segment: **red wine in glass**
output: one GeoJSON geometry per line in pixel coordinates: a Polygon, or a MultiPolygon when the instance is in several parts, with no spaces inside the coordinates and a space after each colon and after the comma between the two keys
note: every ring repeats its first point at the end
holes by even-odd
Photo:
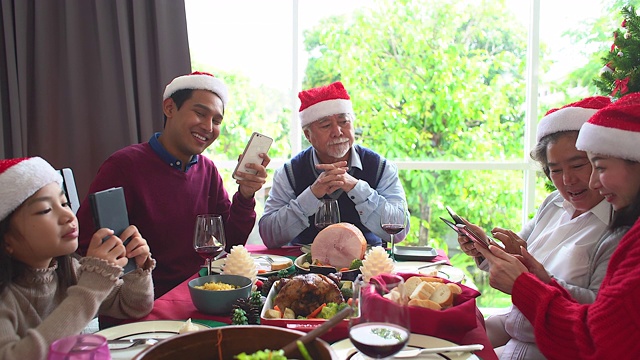
{"type": "Polygon", "coordinates": [[[224,248],[221,246],[206,246],[204,247],[200,247],[196,249],[196,252],[205,260],[214,258],[222,252],[224,248]]]}
{"type": "Polygon", "coordinates": [[[404,226],[403,225],[391,224],[384,224],[383,223],[382,228],[386,233],[391,234],[396,234],[404,230],[404,226]]]}

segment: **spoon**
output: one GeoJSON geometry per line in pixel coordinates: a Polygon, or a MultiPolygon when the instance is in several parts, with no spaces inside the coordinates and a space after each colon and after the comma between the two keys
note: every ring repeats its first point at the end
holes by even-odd
{"type": "Polygon", "coordinates": [[[403,358],[416,357],[421,354],[447,353],[448,352],[467,352],[483,350],[484,346],[480,344],[474,344],[472,345],[467,345],[453,346],[434,348],[425,348],[407,349],[403,350],[395,355],[394,354],[394,358],[403,358]]]}
{"type": "Polygon", "coordinates": [[[484,345],[478,344],[474,344],[472,345],[464,345],[448,346],[436,348],[412,349],[405,349],[394,355],[394,357],[398,358],[402,358],[415,357],[421,354],[438,354],[450,352],[467,352],[476,351],[484,349],[484,345]]]}
{"type": "Polygon", "coordinates": [[[335,315],[322,324],[303,336],[289,343],[282,348],[284,354],[287,358],[291,357],[294,352],[298,349],[297,341],[301,341],[305,345],[316,339],[318,337],[324,334],[347,317],[353,313],[353,309],[349,306],[340,311],[335,315]]]}

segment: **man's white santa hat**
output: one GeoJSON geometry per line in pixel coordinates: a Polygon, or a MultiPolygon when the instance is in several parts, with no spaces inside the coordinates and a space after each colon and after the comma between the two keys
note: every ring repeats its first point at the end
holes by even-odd
{"type": "Polygon", "coordinates": [[[224,107],[228,102],[228,91],[224,82],[220,79],[209,73],[196,71],[190,74],[177,77],[170,82],[165,88],[163,96],[163,101],[168,98],[177,91],[185,89],[200,90],[207,90],[212,92],[217,95],[222,100],[224,107]]]}

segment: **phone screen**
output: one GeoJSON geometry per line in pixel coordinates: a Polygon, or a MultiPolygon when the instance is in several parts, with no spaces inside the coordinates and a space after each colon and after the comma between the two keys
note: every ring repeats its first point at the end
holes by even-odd
{"type": "Polygon", "coordinates": [[[475,243],[488,249],[489,243],[474,232],[465,225],[461,224],[457,224],[456,227],[458,227],[462,233],[470,239],[475,243]]]}
{"type": "Polygon", "coordinates": [[[452,229],[458,233],[460,235],[464,235],[458,227],[452,222],[442,217],[439,218],[452,229]]]}
{"type": "Polygon", "coordinates": [[[464,222],[460,216],[456,213],[448,206],[446,206],[446,209],[456,224],[464,224],[464,222]]]}

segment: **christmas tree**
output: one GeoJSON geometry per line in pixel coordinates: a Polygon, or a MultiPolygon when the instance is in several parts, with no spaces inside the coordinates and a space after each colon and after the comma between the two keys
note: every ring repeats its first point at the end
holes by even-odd
{"type": "Polygon", "coordinates": [[[600,73],[600,78],[594,80],[595,84],[603,95],[610,96],[615,99],[619,98],[628,93],[636,92],[640,91],[640,19],[636,13],[634,7],[629,5],[622,8],[621,12],[623,16],[623,20],[620,26],[622,28],[614,30],[614,40],[609,52],[603,59],[605,64],[600,73]]]}

